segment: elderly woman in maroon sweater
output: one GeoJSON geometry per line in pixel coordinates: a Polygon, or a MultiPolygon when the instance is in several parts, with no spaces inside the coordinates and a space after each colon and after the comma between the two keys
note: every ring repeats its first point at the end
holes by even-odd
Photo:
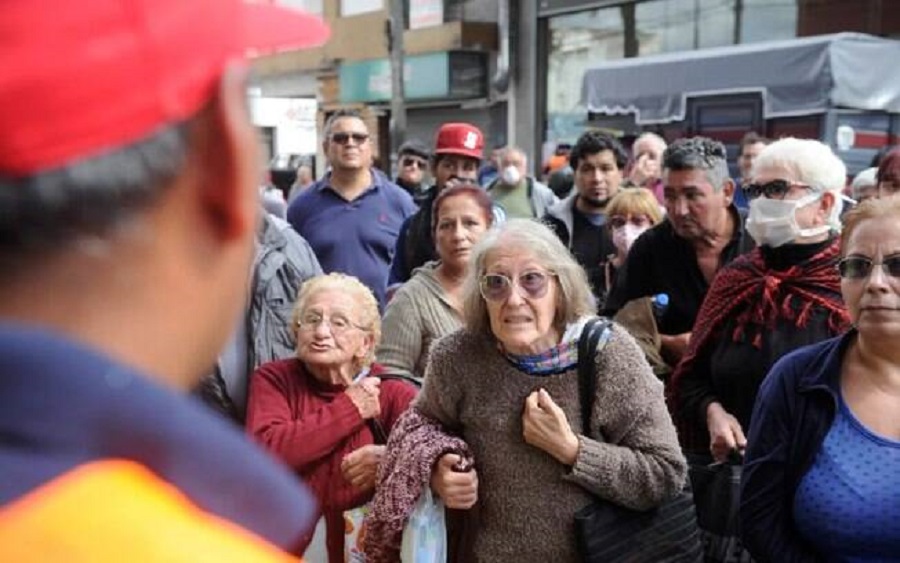
{"type": "MultiPolygon", "coordinates": [[[[257,369],[250,381],[246,429],[252,436],[293,468],[316,494],[325,523],[329,563],[344,563],[344,511],[365,504],[373,495],[377,468],[384,451],[377,434],[388,434],[395,421],[414,398],[416,390],[412,385],[398,380],[382,380],[377,376],[384,370],[372,361],[380,335],[380,321],[377,302],[369,289],[354,277],[333,273],[308,280],[303,286],[294,309],[294,325],[297,341],[297,357],[270,362],[257,369]]],[[[296,552],[301,555],[313,540],[311,535],[303,540],[296,552]]]]}

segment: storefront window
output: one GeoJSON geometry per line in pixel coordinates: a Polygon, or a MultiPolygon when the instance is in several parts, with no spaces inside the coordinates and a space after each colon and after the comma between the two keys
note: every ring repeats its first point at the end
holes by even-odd
{"type": "Polygon", "coordinates": [[[547,69],[547,95],[548,141],[571,140],[578,135],[583,128],[586,113],[579,105],[581,93],[581,83],[585,70],[603,61],[618,59],[624,57],[623,19],[620,7],[615,7],[554,17],[549,20],[549,53],[547,69]]]}
{"type": "Polygon", "coordinates": [[[740,43],[748,43],[779,39],[787,39],[796,37],[798,21],[798,0],[742,0],[743,7],[740,30],[740,43]]]}
{"type": "Polygon", "coordinates": [[[584,129],[585,108],[579,106],[582,78],[586,70],[603,62],[633,56],[642,56],[796,37],[799,0],[646,0],[557,16],[548,18],[547,111],[547,141],[571,140],[584,129]]]}

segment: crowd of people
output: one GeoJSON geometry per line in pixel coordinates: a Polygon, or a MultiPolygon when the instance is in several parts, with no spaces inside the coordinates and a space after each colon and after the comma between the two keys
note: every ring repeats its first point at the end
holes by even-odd
{"type": "Polygon", "coordinates": [[[647,131],[626,146],[612,134],[591,130],[558,147],[538,176],[521,147],[487,144],[479,127],[458,121],[439,125],[431,144],[413,138],[400,147],[395,178],[374,167],[373,138],[359,112],[336,110],[324,123],[322,146],[329,167],[318,180],[306,164],[278,208],[258,182],[255,132],[246,110],[247,52],[320,45],[330,33],[319,19],[264,3],[156,0],[148,24],[100,2],[73,3],[48,20],[37,4],[17,0],[0,9],[6,37],[0,93],[5,144],[0,154],[0,370],[0,561],[281,561],[394,563],[400,560],[405,525],[419,500],[429,493],[445,507],[448,562],[583,561],[596,544],[581,537],[574,518],[593,503],[646,515],[691,491],[694,471],[731,463],[740,474],[739,489],[723,500],[735,514],[733,559],[717,559],[698,521],[667,535],[696,539],[707,561],[900,561],[900,275],[900,147],[889,150],[853,178],[831,147],[815,139],[744,137],[733,160],[739,172],[733,179],[724,144],[704,136],[669,140],[647,131]],[[148,60],[157,61],[151,87],[137,76],[148,60]],[[124,36],[137,38],[110,51],[104,47],[124,36]],[[202,34],[193,23],[200,17],[211,22],[202,34]],[[152,35],[166,21],[166,43],[152,35]],[[110,94],[132,104],[108,104],[110,94]]]}

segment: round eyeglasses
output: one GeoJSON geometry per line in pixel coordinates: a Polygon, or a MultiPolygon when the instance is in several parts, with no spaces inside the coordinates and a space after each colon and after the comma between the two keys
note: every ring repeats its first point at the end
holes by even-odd
{"type": "Polygon", "coordinates": [[[343,334],[352,329],[366,330],[366,328],[352,322],[343,315],[334,315],[326,317],[318,313],[311,313],[303,314],[298,320],[297,325],[300,331],[309,332],[316,330],[320,324],[327,324],[332,334],[338,335],[343,334]]]}
{"type": "Polygon", "coordinates": [[[547,272],[539,270],[530,270],[519,274],[514,280],[505,275],[496,273],[483,275],[479,285],[481,294],[485,300],[493,302],[501,302],[507,300],[512,292],[513,286],[517,286],[520,290],[519,294],[523,297],[529,299],[540,299],[546,295],[550,279],[557,275],[553,272],[547,272]]]}

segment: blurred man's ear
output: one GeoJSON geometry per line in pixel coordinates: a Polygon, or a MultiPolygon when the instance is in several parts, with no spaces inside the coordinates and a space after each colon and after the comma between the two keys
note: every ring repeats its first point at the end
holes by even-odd
{"type": "Polygon", "coordinates": [[[201,179],[198,188],[202,194],[203,206],[218,236],[225,240],[241,237],[254,230],[258,213],[258,197],[256,185],[261,167],[255,130],[250,120],[245,89],[248,72],[244,66],[231,63],[220,78],[217,90],[201,120],[202,131],[198,131],[195,140],[200,145],[195,147],[201,179]]]}
{"type": "Polygon", "coordinates": [[[730,178],[725,180],[722,187],[722,193],[724,194],[726,203],[730,205],[733,202],[736,185],[734,181],[730,178]]]}

